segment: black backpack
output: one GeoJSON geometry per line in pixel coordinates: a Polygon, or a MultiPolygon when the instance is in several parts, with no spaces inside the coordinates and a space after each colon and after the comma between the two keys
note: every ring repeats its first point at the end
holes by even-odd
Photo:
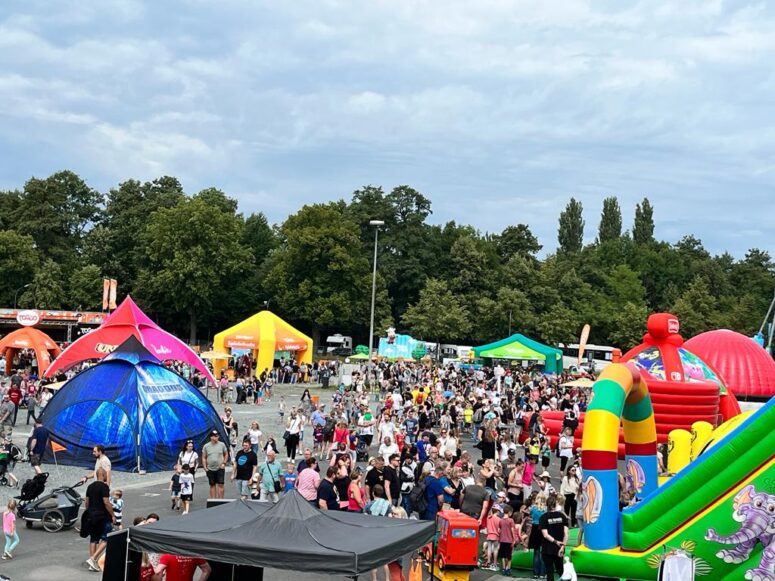
{"type": "Polygon", "coordinates": [[[425,481],[422,481],[414,486],[409,495],[409,500],[413,510],[417,512],[421,517],[425,513],[428,507],[428,501],[426,497],[426,490],[427,486],[425,481]]]}
{"type": "Polygon", "coordinates": [[[334,433],[335,423],[333,419],[331,418],[327,418],[324,426],[322,431],[325,436],[330,436],[334,433]]]}

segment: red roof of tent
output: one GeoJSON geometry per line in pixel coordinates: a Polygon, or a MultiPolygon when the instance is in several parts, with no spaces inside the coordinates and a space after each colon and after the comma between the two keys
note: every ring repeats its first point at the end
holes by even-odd
{"type": "Polygon", "coordinates": [[[686,342],[686,347],[712,365],[721,375],[727,388],[741,398],[750,397],[762,397],[767,398],[775,396],[775,362],[765,349],[749,337],[733,331],[721,329],[699,334],[686,342]]]}
{"type": "Polygon", "coordinates": [[[147,316],[128,295],[114,312],[110,315],[100,327],[81,337],[64,350],[48,369],[45,374],[49,378],[59,371],[67,369],[86,360],[99,359],[110,353],[130,336],[134,336],[152,353],[161,360],[174,360],[186,363],[204,373],[208,380],[215,383],[213,376],[204,363],[192,349],[178,338],[162,329],[147,316]]]}

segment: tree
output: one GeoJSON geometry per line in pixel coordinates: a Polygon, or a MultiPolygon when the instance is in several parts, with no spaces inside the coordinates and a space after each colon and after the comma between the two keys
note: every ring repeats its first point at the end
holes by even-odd
{"type": "Polygon", "coordinates": [[[402,321],[416,337],[435,340],[439,345],[442,339],[452,340],[467,336],[471,327],[468,311],[450,290],[445,282],[434,278],[428,278],[416,303],[410,305],[402,317],[402,321]]]}
{"type": "Polygon", "coordinates": [[[497,251],[500,257],[507,260],[515,256],[522,256],[524,257],[533,256],[541,250],[542,246],[533,234],[528,226],[524,224],[518,224],[515,226],[507,226],[495,240],[497,251]]]}
{"type": "Polygon", "coordinates": [[[634,222],[632,232],[633,239],[636,244],[646,244],[653,241],[654,227],[653,212],[653,208],[648,198],[644,198],[641,203],[636,205],[634,222]]]}
{"type": "Polygon", "coordinates": [[[617,197],[613,197],[608,197],[603,200],[603,205],[599,227],[598,238],[599,242],[613,241],[621,237],[622,233],[622,216],[617,197]]]}
{"type": "Polygon", "coordinates": [[[63,274],[60,265],[53,260],[49,258],[42,265],[35,275],[32,285],[23,293],[19,300],[19,305],[37,309],[60,309],[70,305],[66,305],[66,293],[63,283],[63,274]]]}
{"type": "Polygon", "coordinates": [[[621,348],[623,352],[637,345],[641,342],[649,312],[648,308],[644,304],[640,303],[627,302],[622,309],[615,313],[611,330],[608,335],[608,344],[621,348]]]}
{"type": "Polygon", "coordinates": [[[0,230],[0,274],[0,305],[12,305],[16,289],[32,282],[39,265],[39,260],[32,237],[28,235],[22,235],[14,231],[0,230]]]}
{"type": "Polygon", "coordinates": [[[679,319],[683,336],[690,337],[717,327],[718,321],[717,304],[709,290],[707,281],[699,276],[694,278],[689,286],[674,304],[672,311],[679,319]]]}
{"type": "Polygon", "coordinates": [[[13,219],[18,233],[31,235],[35,241],[37,249],[44,258],[51,258],[61,263],[73,260],[80,247],[84,233],[99,216],[99,206],[102,202],[102,195],[88,186],[79,176],[69,171],[61,171],[45,179],[32,178],[26,182],[13,219]]]}
{"type": "MultiPolygon", "coordinates": [[[[305,206],[298,212],[287,219],[280,229],[284,243],[269,257],[265,285],[283,315],[311,328],[314,342],[319,343],[322,329],[342,331],[356,327],[365,328],[369,323],[371,288],[371,262],[358,237],[358,227],[345,217],[343,208],[336,204],[315,204],[305,206]]],[[[376,304],[376,320],[383,320],[389,312],[389,303],[382,278],[378,276],[378,294],[376,304]]]]}
{"type": "Polygon", "coordinates": [[[203,197],[195,197],[184,201],[171,208],[160,208],[152,215],[144,236],[144,245],[148,254],[148,266],[142,268],[138,276],[138,294],[154,309],[171,313],[184,311],[188,318],[190,343],[196,342],[198,321],[212,311],[221,295],[229,291],[228,283],[244,275],[246,268],[254,260],[251,252],[240,243],[243,235],[243,222],[239,217],[203,197]]]}
{"type": "Polygon", "coordinates": [[[575,198],[571,198],[565,209],[561,212],[559,220],[558,237],[560,252],[569,253],[579,252],[583,246],[583,236],[585,223],[583,219],[583,207],[581,202],[575,200],[575,198]]]}
{"type": "Polygon", "coordinates": [[[252,214],[246,219],[244,231],[243,242],[252,252],[255,258],[256,266],[260,266],[267,258],[271,251],[277,247],[279,242],[276,233],[268,223],[266,216],[261,211],[257,214],[252,214]]]}
{"type": "Polygon", "coordinates": [[[70,276],[68,281],[68,305],[79,310],[100,310],[103,285],[103,277],[99,268],[96,265],[90,264],[75,269],[70,276]]]}

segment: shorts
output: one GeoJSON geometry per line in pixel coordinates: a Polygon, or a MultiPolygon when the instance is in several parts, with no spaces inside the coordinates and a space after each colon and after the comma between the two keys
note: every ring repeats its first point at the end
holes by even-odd
{"type": "Polygon", "coordinates": [[[106,541],[109,533],[114,529],[110,520],[105,519],[93,524],[90,533],[90,543],[95,544],[101,541],[106,541]]]}
{"type": "Polygon", "coordinates": [[[241,480],[237,479],[235,482],[236,490],[238,495],[248,497],[251,495],[251,489],[249,480],[241,480]]]}
{"type": "Polygon", "coordinates": [[[497,559],[505,559],[509,561],[509,566],[513,553],[513,545],[510,543],[500,542],[497,555],[497,559]]]}
{"type": "Polygon", "coordinates": [[[172,499],[173,498],[178,498],[180,495],[180,491],[178,491],[172,490],[170,495],[172,499]]]}
{"type": "Polygon", "coordinates": [[[41,454],[30,453],[29,460],[31,466],[40,466],[41,464],[42,458],[41,454]]]}
{"type": "Polygon", "coordinates": [[[225,469],[219,469],[217,470],[206,470],[208,481],[210,486],[213,486],[217,484],[224,485],[225,477],[225,469]]]}
{"type": "Polygon", "coordinates": [[[187,502],[191,502],[193,499],[193,494],[181,494],[180,497],[181,501],[187,502]]]}
{"type": "Polygon", "coordinates": [[[485,551],[489,551],[490,555],[496,553],[499,549],[500,542],[497,540],[485,540],[484,545],[485,551]]]}

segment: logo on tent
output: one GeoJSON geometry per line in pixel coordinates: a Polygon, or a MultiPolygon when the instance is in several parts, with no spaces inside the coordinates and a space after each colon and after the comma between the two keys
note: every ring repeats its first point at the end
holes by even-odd
{"type": "Polygon", "coordinates": [[[108,354],[112,352],[116,349],[117,345],[112,345],[101,343],[97,343],[94,350],[100,353],[108,354]]]}
{"type": "Polygon", "coordinates": [[[36,311],[32,310],[22,310],[17,313],[16,319],[19,324],[23,326],[33,326],[40,322],[41,318],[40,314],[36,311]]]}

